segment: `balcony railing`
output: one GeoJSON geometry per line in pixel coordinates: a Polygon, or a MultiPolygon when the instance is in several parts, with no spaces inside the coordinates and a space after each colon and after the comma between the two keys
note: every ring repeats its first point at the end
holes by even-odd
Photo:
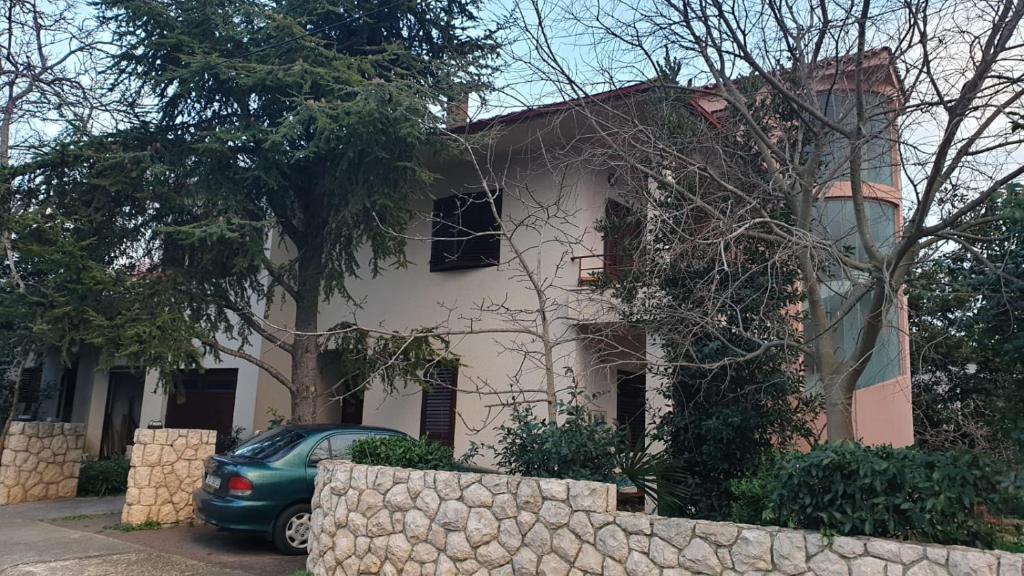
{"type": "Polygon", "coordinates": [[[571,258],[578,264],[578,285],[592,284],[604,277],[620,278],[631,264],[632,259],[622,254],[595,254],[591,255],[575,256],[571,258]]]}

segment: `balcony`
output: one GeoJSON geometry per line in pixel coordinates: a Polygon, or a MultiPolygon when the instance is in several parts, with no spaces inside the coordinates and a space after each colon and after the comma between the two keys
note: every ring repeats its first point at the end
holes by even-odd
{"type": "Polygon", "coordinates": [[[631,256],[618,253],[609,253],[607,254],[600,254],[577,256],[570,258],[578,265],[578,285],[583,286],[595,284],[603,279],[620,279],[626,271],[632,267],[633,260],[631,256]]]}

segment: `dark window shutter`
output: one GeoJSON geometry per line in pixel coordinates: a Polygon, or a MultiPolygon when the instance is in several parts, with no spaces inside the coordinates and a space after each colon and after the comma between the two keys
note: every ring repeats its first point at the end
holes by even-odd
{"type": "Polygon", "coordinates": [[[27,406],[33,405],[39,401],[40,392],[42,380],[42,369],[38,367],[22,368],[19,390],[19,401],[27,406]]]}
{"type": "Polygon", "coordinates": [[[630,208],[613,200],[608,200],[605,209],[605,220],[610,229],[606,233],[604,237],[604,272],[613,277],[621,277],[625,271],[633,267],[633,252],[636,248],[636,244],[642,236],[642,229],[635,215],[630,208]]]}
{"type": "Polygon", "coordinates": [[[453,368],[434,368],[427,376],[429,390],[424,390],[422,398],[421,419],[421,435],[447,446],[454,446],[456,401],[457,397],[457,370],[453,368]]]}
{"type": "MultiPolygon", "coordinates": [[[[493,213],[485,191],[472,194],[455,195],[435,200],[433,208],[433,217],[430,271],[440,271],[495,266],[500,262],[500,235],[484,233],[499,231],[499,224],[493,213]]],[[[500,217],[502,206],[502,194],[496,191],[495,206],[500,217]]]]}

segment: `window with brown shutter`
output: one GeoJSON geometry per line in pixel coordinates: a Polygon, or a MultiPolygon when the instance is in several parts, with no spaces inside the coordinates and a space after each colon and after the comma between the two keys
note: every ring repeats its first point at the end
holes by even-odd
{"type": "Polygon", "coordinates": [[[500,218],[502,202],[501,191],[485,191],[471,194],[460,194],[434,200],[430,269],[433,272],[495,266],[500,262],[500,236],[494,233],[501,229],[488,199],[488,194],[494,194],[494,206],[500,218]]]}
{"type": "Polygon", "coordinates": [[[608,229],[604,236],[604,273],[614,278],[620,278],[634,266],[633,255],[638,241],[642,236],[642,229],[634,212],[628,207],[614,200],[608,200],[605,209],[605,218],[608,229]]]}
{"type": "Polygon", "coordinates": [[[457,397],[457,368],[433,368],[427,376],[429,389],[424,390],[422,397],[421,420],[420,435],[448,446],[454,446],[456,401],[457,397]]]}

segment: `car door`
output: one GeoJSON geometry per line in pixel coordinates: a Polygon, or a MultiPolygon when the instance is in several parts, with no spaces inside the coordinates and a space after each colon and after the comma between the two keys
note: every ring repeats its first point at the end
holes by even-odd
{"type": "Polygon", "coordinates": [[[352,443],[369,435],[366,431],[340,431],[326,436],[319,441],[310,452],[306,464],[306,474],[307,482],[310,488],[314,487],[317,467],[320,461],[327,459],[348,459],[352,443]]]}
{"type": "Polygon", "coordinates": [[[332,458],[330,447],[330,440],[333,435],[327,435],[320,439],[309,453],[306,462],[306,481],[310,489],[314,488],[317,466],[320,461],[332,458]]]}

